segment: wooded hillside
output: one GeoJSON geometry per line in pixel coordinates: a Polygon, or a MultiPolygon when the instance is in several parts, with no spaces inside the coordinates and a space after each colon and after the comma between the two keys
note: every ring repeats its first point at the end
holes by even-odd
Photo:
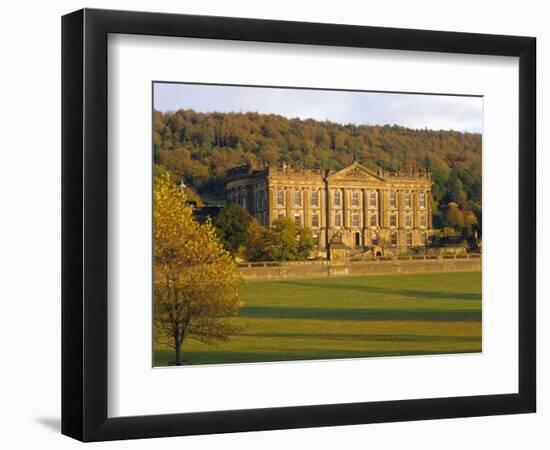
{"type": "Polygon", "coordinates": [[[418,166],[430,169],[434,183],[433,194],[436,205],[434,209],[434,225],[443,216],[441,211],[451,202],[457,203],[463,211],[472,211],[481,220],[481,134],[439,130],[411,129],[393,125],[378,126],[342,124],[324,121],[289,119],[282,116],[253,113],[198,113],[192,110],[179,110],[174,113],[155,112],[153,128],[154,160],[158,167],[169,171],[173,180],[182,180],[204,198],[223,197],[223,182],[227,169],[251,161],[278,164],[283,161],[297,167],[339,169],[351,164],[355,156],[359,162],[367,166],[380,166],[386,170],[408,172],[418,166]]]}

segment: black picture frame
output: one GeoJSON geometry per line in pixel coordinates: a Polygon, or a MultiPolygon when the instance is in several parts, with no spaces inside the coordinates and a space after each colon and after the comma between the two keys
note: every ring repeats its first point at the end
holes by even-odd
{"type": "Polygon", "coordinates": [[[536,412],[536,211],[536,38],[528,37],[447,32],[233,18],[84,9],[62,17],[62,433],[83,441],[92,441],[342,425],[536,412]],[[520,235],[518,308],[519,312],[519,392],[493,395],[337,404],[108,418],[107,339],[107,193],[107,36],[111,33],[285,43],[489,55],[515,56],[519,58],[519,231],[520,235]]]}

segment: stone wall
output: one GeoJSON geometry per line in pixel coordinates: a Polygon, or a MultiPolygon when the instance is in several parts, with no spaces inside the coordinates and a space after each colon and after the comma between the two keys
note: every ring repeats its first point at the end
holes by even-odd
{"type": "Polygon", "coordinates": [[[334,264],[327,261],[249,263],[239,265],[238,270],[245,280],[256,279],[311,278],[329,276],[356,275],[378,275],[400,273],[466,272],[481,271],[482,261],[480,255],[451,255],[447,256],[413,256],[380,258],[372,261],[354,261],[343,264],[334,264]]]}

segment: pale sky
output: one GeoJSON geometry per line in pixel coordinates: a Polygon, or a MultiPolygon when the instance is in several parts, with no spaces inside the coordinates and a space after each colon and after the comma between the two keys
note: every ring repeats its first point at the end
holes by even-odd
{"type": "Polygon", "coordinates": [[[154,109],[165,112],[181,109],[192,109],[198,112],[256,112],[264,114],[278,114],[288,118],[327,120],[343,124],[391,125],[395,124],[407,127],[477,132],[483,132],[483,98],[463,96],[346,91],[230,86],[160,83],[154,83],[154,109]]]}

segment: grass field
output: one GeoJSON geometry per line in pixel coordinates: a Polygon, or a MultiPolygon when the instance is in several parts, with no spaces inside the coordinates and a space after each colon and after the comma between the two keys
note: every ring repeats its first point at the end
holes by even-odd
{"type": "MultiPolygon", "coordinates": [[[[182,356],[193,364],[209,364],[380,356],[474,352],[481,352],[481,272],[348,277],[330,277],[319,279],[267,281],[248,281],[244,286],[245,305],[234,320],[242,329],[227,342],[209,346],[191,340],[184,342],[182,356]]],[[[155,352],[155,365],[161,366],[173,359],[173,350],[156,347],[155,352]]]]}

